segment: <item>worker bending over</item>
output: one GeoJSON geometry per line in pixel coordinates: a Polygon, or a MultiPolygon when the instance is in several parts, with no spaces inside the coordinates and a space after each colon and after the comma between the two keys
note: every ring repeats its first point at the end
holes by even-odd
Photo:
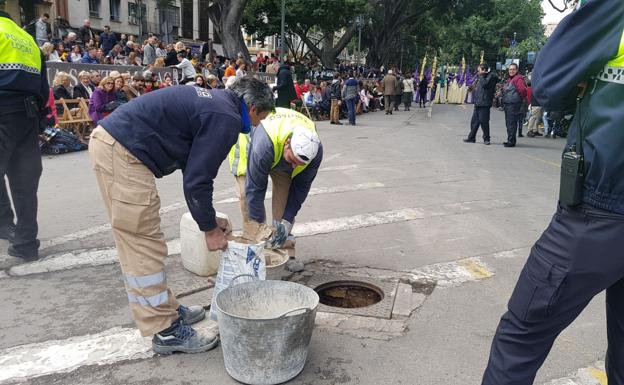
{"type": "Polygon", "coordinates": [[[251,134],[241,134],[237,143],[231,150],[229,158],[231,171],[236,179],[244,227],[244,238],[257,240],[267,234],[266,214],[264,205],[269,175],[273,183],[272,198],[272,216],[274,230],[269,240],[269,248],[286,248],[291,259],[286,269],[298,271],[303,269],[300,263],[294,263],[295,249],[295,239],[290,233],[296,217],[309,192],[322,160],[322,145],[313,122],[302,114],[289,109],[277,108],[275,113],[271,114],[256,127],[251,134]]]}
{"type": "Polygon", "coordinates": [[[192,86],[174,86],[146,94],[120,107],[100,122],[92,134],[89,149],[93,167],[111,223],[118,255],[134,320],[143,337],[153,335],[152,346],[156,353],[169,354],[177,351],[191,353],[206,351],[216,346],[218,342],[216,335],[200,335],[189,325],[206,317],[202,307],[182,307],[166,284],[164,259],[167,255],[167,248],[160,226],[160,200],[154,180],[181,168],[186,202],[194,219],[205,234],[208,250],[227,249],[227,238],[217,224],[213,203],[213,181],[230,148],[235,144],[239,133],[247,133],[274,109],[273,95],[267,85],[253,78],[241,78],[228,90],[209,90],[192,86]]]}

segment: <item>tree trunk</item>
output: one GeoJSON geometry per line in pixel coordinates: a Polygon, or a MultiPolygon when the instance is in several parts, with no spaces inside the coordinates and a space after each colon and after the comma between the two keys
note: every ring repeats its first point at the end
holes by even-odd
{"type": "Polygon", "coordinates": [[[246,61],[250,61],[250,57],[249,52],[244,42],[241,27],[242,14],[248,0],[216,0],[208,9],[210,18],[214,25],[215,32],[221,40],[223,47],[224,55],[229,58],[236,58],[240,52],[246,61]]]}
{"type": "Polygon", "coordinates": [[[331,31],[325,32],[323,40],[323,47],[319,48],[307,35],[307,34],[301,31],[296,30],[292,31],[299,36],[308,47],[320,60],[322,65],[326,68],[335,68],[335,60],[342,51],[347,45],[354,35],[357,29],[355,25],[353,25],[347,29],[339,41],[334,46],[334,33],[331,31]]]}

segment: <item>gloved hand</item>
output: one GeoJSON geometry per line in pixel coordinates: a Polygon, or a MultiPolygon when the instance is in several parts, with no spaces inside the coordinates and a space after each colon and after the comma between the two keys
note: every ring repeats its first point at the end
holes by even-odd
{"type": "Polygon", "coordinates": [[[289,234],[292,229],[293,225],[289,222],[283,219],[280,221],[274,221],[272,225],[276,228],[271,237],[268,241],[269,248],[277,249],[282,247],[286,241],[289,234]]]}

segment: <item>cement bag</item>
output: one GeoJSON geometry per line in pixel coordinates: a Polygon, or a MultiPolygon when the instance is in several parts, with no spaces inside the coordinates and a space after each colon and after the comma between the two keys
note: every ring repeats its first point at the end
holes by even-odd
{"type": "MultiPolygon", "coordinates": [[[[264,253],[264,243],[254,244],[248,244],[235,241],[228,241],[228,249],[222,252],[213,294],[210,312],[210,319],[217,321],[216,298],[218,293],[229,286],[233,278],[239,275],[248,274],[253,276],[260,280],[266,280],[266,265],[264,253]]],[[[241,277],[236,281],[245,282],[245,278],[241,277]]]]}

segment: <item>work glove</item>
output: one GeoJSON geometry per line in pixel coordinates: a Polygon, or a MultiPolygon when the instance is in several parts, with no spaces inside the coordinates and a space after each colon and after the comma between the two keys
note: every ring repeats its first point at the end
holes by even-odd
{"type": "Polygon", "coordinates": [[[273,249],[278,249],[282,247],[286,241],[292,229],[293,225],[289,222],[283,219],[280,221],[273,221],[273,225],[275,229],[271,237],[268,241],[269,247],[273,249]]]}

